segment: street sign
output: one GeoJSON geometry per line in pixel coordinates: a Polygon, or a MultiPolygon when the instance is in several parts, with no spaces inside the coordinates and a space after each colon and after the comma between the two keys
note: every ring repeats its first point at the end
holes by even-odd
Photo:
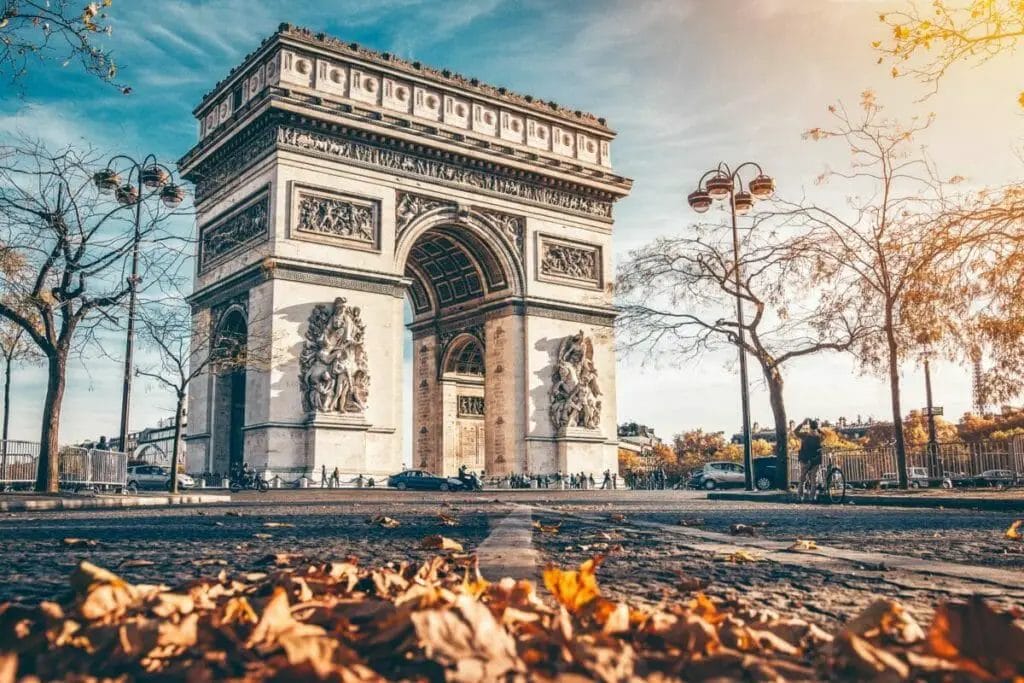
{"type": "Polygon", "coordinates": [[[933,406],[930,412],[927,407],[923,409],[923,414],[926,416],[930,415],[935,416],[942,416],[944,413],[944,408],[941,406],[933,406]]]}

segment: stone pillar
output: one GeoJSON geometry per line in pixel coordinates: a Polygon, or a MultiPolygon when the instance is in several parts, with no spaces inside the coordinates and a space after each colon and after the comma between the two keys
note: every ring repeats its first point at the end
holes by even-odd
{"type": "Polygon", "coordinates": [[[527,405],[524,376],[523,317],[517,314],[489,319],[485,322],[486,337],[485,360],[485,414],[486,472],[490,477],[524,472],[528,467],[526,448],[526,411],[527,405]]]}

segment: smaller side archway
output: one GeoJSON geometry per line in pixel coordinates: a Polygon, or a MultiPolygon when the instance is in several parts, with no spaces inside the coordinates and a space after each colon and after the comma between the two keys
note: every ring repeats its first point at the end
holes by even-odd
{"type": "Polygon", "coordinates": [[[473,472],[482,472],[485,466],[485,404],[486,400],[484,347],[480,339],[470,333],[461,333],[450,342],[440,363],[440,375],[438,385],[442,409],[441,420],[444,427],[441,446],[443,457],[442,473],[450,475],[458,472],[462,466],[473,472]]]}
{"type": "Polygon", "coordinates": [[[224,477],[241,467],[244,459],[244,428],[246,405],[246,373],[244,364],[237,361],[246,354],[248,338],[248,325],[246,313],[241,307],[231,307],[222,314],[216,324],[216,330],[211,342],[213,378],[212,428],[211,432],[210,471],[224,477]]]}

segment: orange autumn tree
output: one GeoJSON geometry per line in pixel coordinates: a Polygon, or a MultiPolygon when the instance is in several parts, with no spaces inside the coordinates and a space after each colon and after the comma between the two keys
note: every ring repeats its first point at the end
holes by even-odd
{"type": "MultiPolygon", "coordinates": [[[[976,66],[998,56],[1013,52],[1024,35],[1024,3],[1019,0],[932,0],[928,2],[915,0],[906,3],[904,9],[879,14],[880,20],[890,28],[887,39],[874,41],[872,46],[880,52],[879,62],[892,61],[892,77],[910,76],[931,87],[931,93],[937,91],[940,82],[950,68],[959,63],[976,66]]],[[[1024,108],[1024,90],[1018,96],[1018,102],[1024,108]]]]}

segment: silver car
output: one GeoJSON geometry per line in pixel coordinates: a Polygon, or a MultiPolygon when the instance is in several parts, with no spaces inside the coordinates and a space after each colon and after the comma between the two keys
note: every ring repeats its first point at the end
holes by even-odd
{"type": "Polygon", "coordinates": [[[733,462],[721,461],[706,463],[698,474],[697,485],[707,490],[718,488],[745,486],[745,471],[743,465],[733,462]]]}
{"type": "MultiPolygon", "coordinates": [[[[157,465],[143,464],[129,466],[127,473],[127,486],[129,490],[158,490],[167,491],[170,487],[170,469],[157,465]]],[[[195,485],[194,479],[186,474],[178,473],[178,489],[188,489],[195,485]]]]}

